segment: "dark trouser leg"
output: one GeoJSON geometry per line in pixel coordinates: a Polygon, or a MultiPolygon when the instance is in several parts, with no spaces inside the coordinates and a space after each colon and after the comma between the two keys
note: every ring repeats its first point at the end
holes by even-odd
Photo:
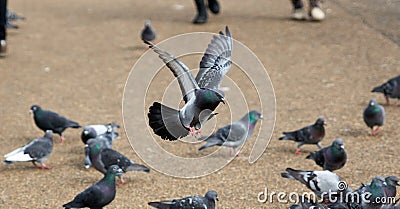
{"type": "Polygon", "coordinates": [[[217,0],[208,0],[208,6],[211,12],[215,14],[218,14],[220,12],[220,8],[219,4],[217,0]]]}
{"type": "Polygon", "coordinates": [[[304,7],[302,0],[291,0],[293,5],[294,9],[300,9],[304,7]]]}
{"type": "Polygon", "coordinates": [[[195,2],[198,14],[196,16],[193,21],[194,24],[201,24],[207,22],[207,14],[206,7],[204,1],[205,0],[195,0],[195,2]]]}
{"type": "Polygon", "coordinates": [[[7,0],[0,0],[0,40],[6,40],[6,18],[7,4],[7,0]]]}

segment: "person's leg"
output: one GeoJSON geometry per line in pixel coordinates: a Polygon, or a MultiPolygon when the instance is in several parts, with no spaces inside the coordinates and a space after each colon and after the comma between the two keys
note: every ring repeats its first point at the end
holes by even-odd
{"type": "Polygon", "coordinates": [[[199,24],[206,23],[207,21],[207,14],[206,7],[204,1],[205,0],[195,0],[196,8],[198,13],[197,14],[193,21],[194,24],[199,24]]]}
{"type": "Polygon", "coordinates": [[[208,0],[208,6],[210,10],[213,14],[219,14],[220,10],[220,8],[219,4],[217,0],[208,0]]]}
{"type": "Polygon", "coordinates": [[[306,18],[306,14],[303,8],[304,6],[302,0],[291,0],[293,7],[293,11],[292,18],[296,20],[305,20],[306,18]]]}
{"type": "Polygon", "coordinates": [[[309,14],[313,20],[317,20],[319,21],[324,19],[325,18],[325,14],[322,9],[321,7],[322,5],[321,0],[310,0],[310,9],[309,14]]]}
{"type": "Polygon", "coordinates": [[[0,0],[0,56],[5,56],[6,54],[6,24],[7,20],[6,18],[7,4],[7,0],[0,0]]]}

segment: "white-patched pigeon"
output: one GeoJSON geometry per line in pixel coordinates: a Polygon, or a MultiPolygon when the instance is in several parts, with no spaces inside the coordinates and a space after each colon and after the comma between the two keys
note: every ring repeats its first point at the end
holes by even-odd
{"type": "Polygon", "coordinates": [[[9,164],[16,162],[31,162],[37,167],[43,169],[50,169],[50,167],[45,165],[44,162],[50,155],[52,151],[53,147],[53,133],[51,130],[47,130],[44,136],[40,138],[32,140],[31,142],[26,145],[15,150],[5,155],[5,159],[4,163],[9,164]],[[40,165],[37,165],[36,162],[40,162],[40,165]]]}
{"type": "Polygon", "coordinates": [[[180,199],[170,200],[155,202],[150,202],[147,204],[155,208],[162,209],[215,209],[215,201],[218,201],[217,192],[213,190],[211,190],[206,193],[204,197],[202,196],[191,196],[180,199]]]}
{"type": "Polygon", "coordinates": [[[158,102],[154,102],[149,109],[148,117],[150,126],[156,135],[159,135],[162,139],[173,140],[186,136],[190,133],[195,134],[199,134],[202,125],[217,113],[212,113],[222,101],[224,104],[224,93],[218,89],[225,74],[227,73],[231,66],[232,38],[227,26],[224,35],[221,31],[219,36],[215,35],[206,50],[200,63],[200,69],[195,79],[190,72],[189,68],[175,57],[162,49],[149,42],[144,41],[155,52],[156,52],[163,61],[172,72],[178,81],[185,104],[180,110],[168,107],[158,102]]]}

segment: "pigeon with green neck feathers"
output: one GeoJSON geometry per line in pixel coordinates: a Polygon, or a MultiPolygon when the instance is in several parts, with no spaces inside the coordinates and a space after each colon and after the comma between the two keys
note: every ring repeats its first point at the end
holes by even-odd
{"type": "Polygon", "coordinates": [[[224,96],[223,92],[219,90],[220,83],[225,75],[231,67],[232,37],[227,26],[224,35],[221,31],[219,35],[214,35],[204,54],[200,63],[200,69],[195,79],[187,66],[175,57],[164,50],[156,46],[149,42],[145,41],[153,51],[157,53],[162,60],[171,71],[178,81],[185,105],[179,110],[164,105],[155,101],[149,109],[148,117],[149,119],[149,126],[153,129],[154,133],[164,139],[173,141],[186,136],[190,133],[193,135],[201,134],[201,126],[216,114],[214,111],[222,101],[224,104],[224,96]]]}
{"type": "Polygon", "coordinates": [[[364,121],[369,128],[371,128],[371,136],[376,136],[381,130],[381,126],[383,126],[385,119],[385,111],[383,107],[377,103],[375,99],[371,99],[367,107],[364,111],[363,113],[363,117],[364,121]]]}
{"type": "Polygon", "coordinates": [[[311,159],[315,161],[317,165],[321,167],[325,170],[333,171],[342,168],[345,164],[347,160],[347,154],[344,148],[344,143],[342,139],[338,138],[339,139],[335,139],[331,146],[326,147],[307,156],[306,159],[311,159]]]}
{"type": "Polygon", "coordinates": [[[111,165],[108,169],[103,178],[98,182],[77,195],[72,201],[63,205],[64,208],[83,208],[88,207],[94,209],[100,209],[109,204],[115,199],[116,193],[116,185],[115,176],[122,174],[123,170],[116,165],[111,165]]]}
{"type": "Polygon", "coordinates": [[[65,140],[62,134],[66,128],[80,128],[81,126],[76,122],[70,120],[56,113],[49,110],[44,110],[38,105],[33,105],[30,109],[33,114],[34,121],[38,128],[39,128],[45,132],[48,130],[52,130],[54,134],[55,133],[58,134],[61,138],[61,143],[65,140]]]}
{"type": "Polygon", "coordinates": [[[324,117],[319,117],[316,122],[312,125],[307,126],[301,129],[290,132],[283,132],[284,136],[279,138],[279,140],[291,140],[296,141],[298,145],[296,150],[296,154],[300,154],[300,147],[305,144],[316,144],[320,150],[321,148],[320,141],[324,138],[325,134],[325,130],[324,126],[326,123],[324,117]]]}
{"type": "Polygon", "coordinates": [[[386,197],[385,189],[386,185],[385,179],[381,176],[378,176],[374,178],[370,184],[364,185],[354,192],[360,194],[358,195],[362,195],[366,198],[364,202],[362,199],[358,202],[355,202],[351,204],[361,206],[362,209],[379,209],[381,208],[383,204],[381,200],[386,197]]]}
{"type": "MultiPolygon", "coordinates": [[[[386,103],[388,106],[390,103],[389,98],[397,98],[399,102],[400,100],[400,75],[398,76],[393,78],[389,80],[383,84],[377,87],[373,88],[373,89],[371,92],[383,93],[385,97],[386,103]]],[[[398,101],[398,106],[400,106],[400,104],[398,101]]]]}
{"type": "MultiPolygon", "coordinates": [[[[150,169],[143,165],[137,164],[132,161],[125,156],[118,152],[110,148],[106,148],[102,147],[101,142],[94,139],[90,139],[87,143],[89,148],[89,157],[93,167],[102,173],[106,173],[108,168],[112,165],[118,165],[122,169],[124,173],[128,171],[139,171],[150,172],[150,169]]],[[[121,179],[121,184],[125,184],[122,173],[117,176],[121,179]]]]}
{"type": "Polygon", "coordinates": [[[222,128],[218,129],[215,133],[207,137],[202,137],[199,139],[208,142],[198,149],[201,150],[214,146],[224,146],[232,148],[231,155],[238,154],[236,149],[244,144],[250,137],[253,133],[256,124],[258,120],[264,118],[258,111],[254,110],[246,114],[239,120],[222,128]]]}

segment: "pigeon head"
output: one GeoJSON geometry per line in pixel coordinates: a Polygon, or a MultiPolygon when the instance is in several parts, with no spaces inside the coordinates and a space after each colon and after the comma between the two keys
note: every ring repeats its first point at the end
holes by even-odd
{"type": "Polygon", "coordinates": [[[344,149],[344,143],[342,139],[341,138],[337,138],[337,140],[336,138],[332,144],[333,147],[339,150],[344,149]]]}
{"type": "Polygon", "coordinates": [[[389,176],[385,178],[385,182],[386,182],[388,186],[400,186],[399,182],[399,178],[396,176],[389,176]]]}
{"type": "Polygon", "coordinates": [[[376,106],[377,103],[375,99],[371,99],[369,102],[369,106],[373,107],[376,106]]]}
{"type": "Polygon", "coordinates": [[[148,19],[146,19],[145,24],[146,27],[149,27],[151,25],[151,21],[148,19]]]}
{"type": "Polygon", "coordinates": [[[34,113],[41,110],[41,107],[38,105],[32,105],[30,109],[31,112],[34,113]]]}
{"type": "Polygon", "coordinates": [[[53,131],[51,130],[47,130],[45,133],[44,137],[47,138],[48,138],[52,139],[53,133],[53,131]]]}
{"type": "Polygon", "coordinates": [[[256,123],[259,119],[263,119],[263,115],[259,112],[256,110],[252,110],[254,111],[250,111],[249,114],[249,122],[252,123],[256,123]]]}
{"type": "Polygon", "coordinates": [[[218,201],[217,192],[215,190],[212,190],[208,191],[205,195],[205,196],[208,200],[217,201],[218,201]]]}
{"type": "Polygon", "coordinates": [[[385,185],[387,185],[385,181],[385,177],[384,179],[382,176],[379,176],[375,177],[371,183],[371,186],[372,188],[381,187],[385,185]]]}
{"type": "Polygon", "coordinates": [[[84,134],[85,138],[92,139],[90,138],[95,138],[97,135],[96,130],[94,128],[90,127],[91,128],[85,129],[82,133],[83,136],[84,134]]]}
{"type": "Polygon", "coordinates": [[[107,173],[111,173],[117,175],[121,175],[123,172],[123,170],[117,165],[112,165],[108,168],[107,173]]]}
{"type": "Polygon", "coordinates": [[[319,117],[315,123],[315,125],[321,127],[325,125],[326,125],[325,118],[324,117],[320,117],[320,119],[319,117]]]}
{"type": "Polygon", "coordinates": [[[209,103],[218,102],[218,103],[221,102],[225,104],[224,95],[225,94],[221,91],[212,89],[204,89],[200,90],[201,99],[204,99],[204,101],[209,103]]]}

